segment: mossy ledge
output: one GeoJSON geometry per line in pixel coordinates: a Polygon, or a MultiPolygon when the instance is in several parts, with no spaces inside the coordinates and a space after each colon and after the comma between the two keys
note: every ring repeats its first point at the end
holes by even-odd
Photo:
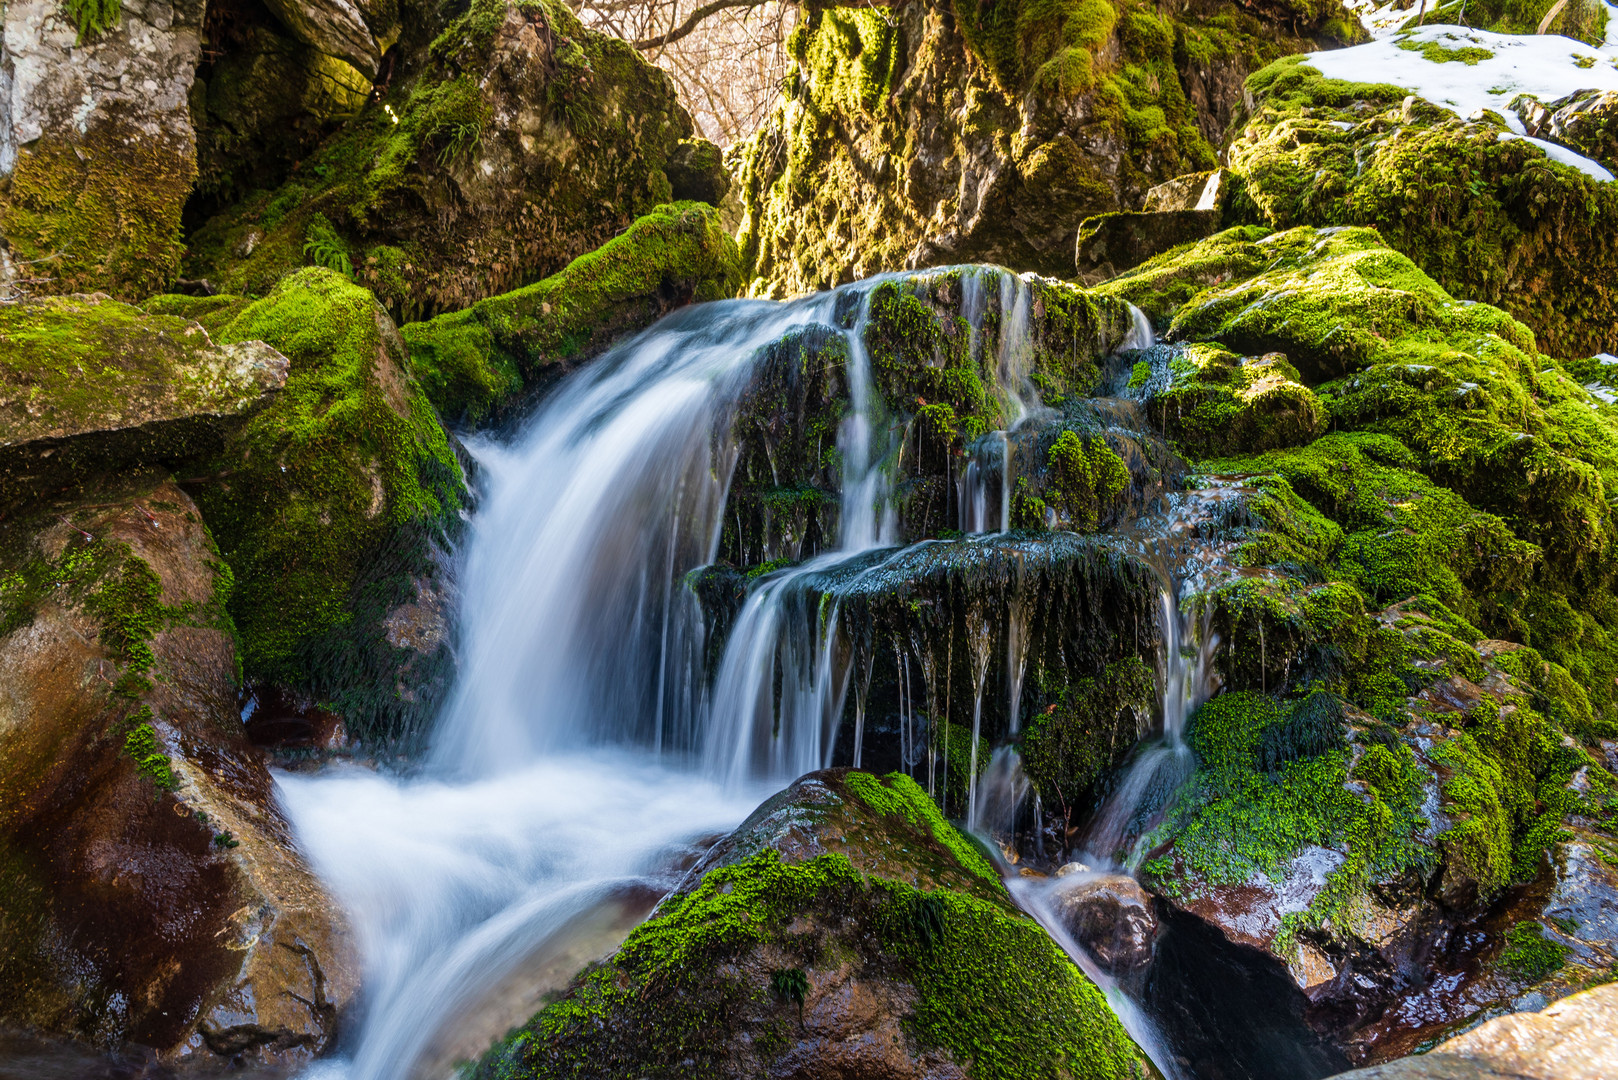
{"type": "Polygon", "coordinates": [[[601,351],[610,341],[649,325],[676,305],[732,297],[741,284],[736,245],[720,225],[718,212],[703,203],[684,202],[656,207],[598,250],[579,257],[558,273],[532,285],[475,303],[471,308],[401,327],[414,374],[442,415],[475,424],[502,410],[531,385],[546,384],[601,351]]]}
{"type": "Polygon", "coordinates": [[[1150,1069],[1097,990],[1034,922],[1015,909],[982,854],[941,818],[929,797],[905,776],[831,770],[806,776],[764,805],[699,865],[612,957],[585,970],[563,996],[493,1048],[471,1072],[481,1080],[551,1077],[752,1077],[810,1058],[825,1067],[878,1060],[893,1076],[939,1070],[980,1080],[1146,1077],[1150,1069]],[[847,1006],[849,995],[881,1004],[874,1014],[847,1006]]]}

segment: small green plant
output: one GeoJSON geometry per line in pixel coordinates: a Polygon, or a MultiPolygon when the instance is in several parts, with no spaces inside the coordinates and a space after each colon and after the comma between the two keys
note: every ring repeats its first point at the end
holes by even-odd
{"type": "Polygon", "coordinates": [[[437,133],[442,142],[437,157],[439,164],[446,166],[457,160],[470,155],[481,142],[485,118],[479,111],[470,118],[448,122],[437,133]]]}
{"type": "Polygon", "coordinates": [[[240,845],[240,841],[233,837],[232,833],[227,830],[216,834],[213,841],[215,846],[221,848],[235,848],[240,845]]]}
{"type": "Polygon", "coordinates": [[[77,31],[77,44],[82,45],[104,32],[119,25],[121,18],[121,0],[64,0],[63,11],[77,31]]]}
{"type": "Polygon", "coordinates": [[[809,989],[809,983],[805,972],[800,967],[773,971],[771,977],[771,990],[777,996],[795,1001],[797,1003],[801,1024],[805,997],[809,989]]]}
{"type": "Polygon", "coordinates": [[[1152,375],[1151,366],[1146,360],[1139,361],[1133,366],[1128,385],[1129,389],[1138,389],[1146,385],[1152,375]]]}
{"type": "Polygon", "coordinates": [[[1534,922],[1518,922],[1506,935],[1507,946],[1499,956],[1498,963],[1501,968],[1527,982],[1537,982],[1549,976],[1562,967],[1570,950],[1562,944],[1547,937],[1539,924],[1534,922]]]}
{"type": "Polygon", "coordinates": [[[906,913],[909,930],[920,943],[925,951],[931,951],[942,942],[945,934],[945,905],[939,897],[930,893],[915,893],[906,913]]]}
{"type": "Polygon", "coordinates": [[[346,243],[325,215],[318,213],[312,216],[307,227],[303,252],[313,265],[320,266],[352,279],[352,264],[346,243]]]}
{"type": "Polygon", "coordinates": [[[138,771],[149,779],[155,786],[164,791],[173,791],[179,786],[172,770],[169,759],[157,737],[155,729],[151,723],[141,723],[127,733],[123,750],[134,759],[138,771]]]}

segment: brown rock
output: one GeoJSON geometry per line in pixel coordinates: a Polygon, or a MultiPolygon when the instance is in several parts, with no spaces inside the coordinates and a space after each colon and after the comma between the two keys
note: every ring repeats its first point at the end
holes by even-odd
{"type": "Polygon", "coordinates": [[[1085,877],[1068,875],[1053,897],[1053,905],[1064,925],[1073,936],[1108,974],[1123,975],[1144,969],[1151,962],[1158,926],[1150,896],[1134,879],[1124,875],[1085,877]]]}
{"type": "Polygon", "coordinates": [[[1366,1069],[1340,1074],[1338,1080],[1607,1080],[1618,1075],[1618,986],[1606,985],[1568,997],[1537,1013],[1519,1013],[1494,1019],[1425,1053],[1366,1069]]]}
{"type": "Polygon", "coordinates": [[[341,914],[305,865],[272,798],[270,775],[243,735],[235,704],[235,662],[216,550],[190,499],[171,483],[139,478],[10,520],[0,531],[0,891],[0,1019],[109,1046],[132,1041],[178,1058],[204,1052],[298,1062],[330,1046],[356,987],[356,963],[341,914]]]}
{"type": "Polygon", "coordinates": [[[1220,211],[1187,208],[1168,211],[1107,213],[1086,219],[1080,227],[1076,244],[1076,265],[1080,280],[1087,284],[1094,284],[1115,276],[1175,247],[1211,236],[1220,228],[1220,211]]]}

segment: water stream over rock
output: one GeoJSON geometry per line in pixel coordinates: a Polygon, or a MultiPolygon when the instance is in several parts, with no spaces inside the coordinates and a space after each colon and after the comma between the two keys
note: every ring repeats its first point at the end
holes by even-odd
{"type": "MultiPolygon", "coordinates": [[[[1187,712],[1204,696],[1212,635],[1191,633],[1177,600],[1184,576],[1159,550],[1195,508],[1188,498],[1113,535],[1010,533],[1013,452],[1039,455],[1051,416],[1030,385],[1032,296],[1028,282],[993,268],[967,268],[957,286],[975,350],[989,349],[986,317],[995,314],[994,355],[981,358],[1011,429],[985,434],[960,479],[956,518],[964,538],[901,546],[893,464],[910,434],[892,421],[877,387],[864,329],[878,279],[782,305],[739,301],[698,306],[670,318],[565,381],[510,439],[473,441],[486,489],[462,566],[461,677],[419,776],[393,777],[353,768],[279,777],[280,795],[314,864],[354,916],[366,970],[365,1014],[344,1059],[315,1069],[351,1080],[441,1076],[532,1012],[585,962],[613,947],[671,885],[672,876],[767,793],[803,773],[842,761],[901,768],[986,835],[1014,831],[1030,786],[1014,748],[1027,692],[1043,676],[1125,658],[1160,654],[1162,742],[1141,750],[1087,843],[1108,858],[1190,767],[1180,735],[1187,712]],[[811,557],[717,590],[732,607],[708,610],[701,576],[719,554],[739,446],[736,417],[778,341],[808,340],[839,349],[846,404],[835,434],[839,459],[835,538],[789,549],[811,557]],[[969,745],[948,743],[970,707],[969,745]]],[[[1136,1040],[1159,1057],[1157,1037],[1137,1007],[1058,925],[1043,892],[1011,877],[1016,894],[1103,987],[1136,1040]]],[[[1128,402],[1086,404],[1126,450],[1144,437],[1128,402]]],[[[1129,343],[1149,346],[1150,325],[1137,313],[1129,343]]],[[[765,503],[761,538],[787,537],[765,503]]]]}

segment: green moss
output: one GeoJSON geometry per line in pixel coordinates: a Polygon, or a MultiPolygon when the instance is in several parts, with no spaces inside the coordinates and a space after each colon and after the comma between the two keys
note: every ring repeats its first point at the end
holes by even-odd
{"type": "Polygon", "coordinates": [[[1547,936],[1540,924],[1532,922],[1518,922],[1506,934],[1506,946],[1497,959],[1499,966],[1514,976],[1526,982],[1539,982],[1562,968],[1571,950],[1566,946],[1547,936]]]}
{"type": "Polygon", "coordinates": [[[401,322],[459,309],[556,273],[672,198],[665,166],[693,131],[670,80],[627,42],[585,28],[567,5],[546,0],[475,0],[441,22],[441,33],[428,44],[416,26],[399,45],[394,72],[343,127],[297,163],[293,176],[274,191],[251,192],[194,231],[186,269],[233,293],[262,297],[285,274],[304,263],[306,243],[318,263],[340,269],[337,251],[401,322]],[[493,55],[516,46],[499,38],[520,28],[548,42],[545,64],[518,71],[493,55]],[[316,215],[329,222],[331,237],[317,243],[316,215]],[[494,161],[502,162],[498,177],[483,171],[494,161]]]}
{"type": "Polygon", "coordinates": [[[670,899],[630,937],[611,960],[587,970],[565,996],[497,1046],[480,1064],[476,1075],[504,1080],[538,1076],[595,1076],[652,1070],[664,1076],[706,1076],[739,1031],[764,1065],[792,1044],[773,1029],[772,1014],[785,1009],[795,1022],[796,1001],[773,990],[776,972],[799,970],[793,985],[809,995],[824,964],[851,963],[867,974],[910,982],[916,989],[914,1012],[905,1022],[922,1047],[942,1049],[976,1078],[1059,1076],[1125,1077],[1134,1075],[1139,1057],[1101,997],[1031,921],[1000,904],[946,890],[923,894],[905,884],[861,875],[841,855],[826,855],[790,865],[768,848],[744,861],[711,871],[693,891],[670,899]],[[754,981],[745,976],[759,955],[787,956],[798,962],[754,981]],[[838,925],[865,927],[866,933],[847,934],[838,925]]]}
{"type": "Polygon", "coordinates": [[[1064,431],[1051,447],[1048,457],[1050,479],[1047,491],[1051,501],[1078,532],[1093,531],[1129,484],[1130,475],[1121,458],[1098,436],[1085,441],[1071,431],[1064,431]]]}
{"type": "MultiPolygon", "coordinates": [[[[459,468],[445,434],[419,385],[400,369],[401,351],[390,324],[368,292],[326,269],[308,268],[285,279],[270,296],[245,307],[216,332],[219,341],[264,340],[291,359],[285,390],[240,432],[194,494],[236,578],[230,608],[240,632],[243,664],[248,678],[295,687],[341,709],[350,728],[368,739],[407,736],[432,705],[431,695],[401,684],[399,670],[408,655],[386,643],[380,623],[390,608],[416,599],[414,582],[431,577],[435,550],[455,534],[461,504],[459,468]]],[[[442,674],[418,672],[429,684],[442,674]]]]}
{"type": "Polygon", "coordinates": [[[734,243],[723,230],[716,211],[704,204],[687,202],[657,207],[600,249],[576,259],[558,274],[521,289],[482,301],[465,310],[404,326],[400,331],[410,348],[412,369],[441,413],[474,423],[488,417],[553,365],[579,363],[617,336],[649,324],[673,302],[714,300],[732,296],[740,283],[734,243]]]}
{"type": "Polygon", "coordinates": [[[77,44],[81,46],[120,24],[122,8],[121,0],[63,0],[63,11],[77,32],[77,44]]]}
{"type": "Polygon", "coordinates": [[[1452,48],[1437,40],[1430,40],[1418,42],[1402,39],[1396,42],[1398,48],[1409,51],[1420,53],[1425,60],[1432,63],[1460,62],[1468,66],[1474,66],[1484,60],[1491,59],[1494,54],[1491,50],[1475,47],[1464,47],[1452,48]]]}
{"type": "Polygon", "coordinates": [[[37,292],[63,293],[104,291],[119,299],[131,301],[160,290],[176,277],[182,252],[181,213],[197,172],[189,139],[147,132],[141,118],[110,107],[99,110],[82,133],[45,135],[18,149],[16,164],[0,197],[0,229],[14,264],[32,267],[29,273],[46,279],[37,292]]]}
{"type": "Polygon", "coordinates": [[[995,869],[970,841],[944,819],[938,807],[913,779],[900,772],[891,773],[880,779],[869,773],[854,771],[845,775],[844,783],[862,802],[878,813],[902,816],[915,828],[930,833],[935,840],[949,850],[964,870],[997,885],[1000,879],[995,869]]]}
{"type": "Polygon", "coordinates": [[[1099,676],[1077,680],[1062,688],[1057,700],[1032,719],[1022,740],[1021,753],[1024,771],[1048,807],[1059,808],[1070,823],[1097,781],[1132,749],[1150,722],[1156,691],[1152,669],[1140,659],[1132,657],[1109,665],[1099,676]]]}
{"type": "MultiPolygon", "coordinates": [[[[1540,347],[1554,355],[1593,355],[1611,343],[1597,327],[1610,326],[1618,309],[1618,238],[1600,223],[1618,215],[1618,189],[1555,161],[1528,141],[1500,139],[1494,123],[1464,120],[1419,98],[1405,110],[1406,89],[1325,79],[1299,56],[1277,62],[1250,77],[1247,94],[1257,103],[1241,136],[1230,147],[1229,164],[1239,190],[1235,209],[1280,228],[1296,225],[1368,225],[1459,299],[1495,304],[1532,328],[1540,347]],[[1419,206],[1410,197],[1417,190],[1424,194],[1419,206]]],[[[1446,59],[1456,53],[1436,46],[1446,59]]]]}
{"type": "Polygon", "coordinates": [[[1150,415],[1173,441],[1188,454],[1202,456],[1255,451],[1307,443],[1320,433],[1326,419],[1316,394],[1302,384],[1298,373],[1283,354],[1273,352],[1262,357],[1243,358],[1215,345],[1194,345],[1187,347],[1174,364],[1169,387],[1149,400],[1150,415]]]}
{"type": "Polygon", "coordinates": [[[124,752],[133,759],[139,772],[162,791],[174,791],[179,783],[173,773],[170,760],[151,723],[142,723],[128,732],[123,743],[124,752]]]}

